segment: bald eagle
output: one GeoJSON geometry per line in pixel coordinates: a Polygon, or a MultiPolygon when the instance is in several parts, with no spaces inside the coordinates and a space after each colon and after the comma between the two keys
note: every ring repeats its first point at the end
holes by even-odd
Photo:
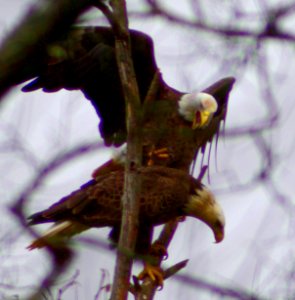
{"type": "MultiPolygon", "coordinates": [[[[196,158],[199,151],[204,152],[209,141],[212,142],[214,135],[218,139],[221,123],[225,120],[229,93],[234,82],[234,78],[225,78],[212,85],[202,92],[182,95],[173,91],[169,92],[167,87],[160,94],[159,101],[154,101],[145,103],[145,114],[142,139],[143,147],[143,165],[159,165],[188,171],[191,164],[196,158]]],[[[123,144],[122,150],[118,151],[114,157],[93,171],[93,178],[101,174],[124,167],[126,150],[123,144]]]]}
{"type": "MultiPolygon", "coordinates": [[[[146,254],[151,244],[153,227],[167,222],[181,216],[190,216],[199,219],[211,228],[217,243],[223,241],[225,221],[222,209],[215,199],[213,193],[200,182],[185,172],[180,170],[159,166],[141,167],[138,172],[142,179],[142,187],[140,201],[139,224],[139,232],[134,252],[141,254],[146,254]]],[[[27,248],[31,249],[40,248],[48,244],[60,242],[76,234],[93,227],[112,227],[110,238],[114,243],[118,242],[121,223],[122,209],[122,204],[121,200],[124,186],[124,170],[117,170],[100,176],[81,186],[80,188],[43,211],[34,214],[29,217],[29,225],[33,225],[50,222],[55,224],[27,248]]]]}
{"type": "MultiPolygon", "coordinates": [[[[99,130],[106,145],[120,145],[126,141],[125,104],[115,57],[114,35],[111,28],[103,27],[75,27],[55,43],[47,45],[40,43],[40,50],[36,51],[33,61],[29,61],[26,67],[15,77],[15,83],[20,83],[30,79],[34,79],[21,89],[26,92],[42,89],[46,92],[55,92],[63,88],[70,90],[81,90],[86,98],[90,100],[100,118],[99,130]]],[[[165,116],[172,113],[185,124],[196,130],[200,140],[197,144],[204,146],[208,140],[211,140],[213,135],[218,132],[220,122],[224,119],[227,106],[228,95],[235,80],[230,77],[222,80],[204,90],[203,93],[196,93],[188,94],[177,91],[167,85],[161,77],[159,81],[159,85],[153,105],[149,105],[145,114],[146,123],[145,128],[150,128],[149,120],[161,110],[165,116]]],[[[141,101],[145,99],[154,76],[158,68],[155,62],[153,40],[147,35],[138,31],[130,30],[131,42],[131,52],[138,84],[141,101]]],[[[146,148],[153,147],[158,148],[154,141],[146,148]]],[[[165,117],[155,120],[159,122],[166,122],[165,117]]],[[[153,134],[152,130],[147,130],[149,137],[153,134]]],[[[178,124],[168,124],[174,126],[178,124]]]]}

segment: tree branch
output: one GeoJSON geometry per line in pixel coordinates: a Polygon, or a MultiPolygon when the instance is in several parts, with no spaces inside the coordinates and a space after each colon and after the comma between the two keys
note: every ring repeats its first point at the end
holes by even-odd
{"type": "MultiPolygon", "coordinates": [[[[153,282],[151,278],[147,277],[139,287],[139,291],[135,291],[135,299],[138,300],[149,300],[153,299],[155,293],[157,288],[157,285],[153,282]]],[[[173,220],[175,221],[171,221],[166,224],[161,232],[159,237],[155,243],[159,244],[165,248],[166,249],[168,249],[170,243],[178,226],[178,219],[173,220]]],[[[156,262],[154,265],[160,267],[163,257],[158,257],[156,262]]],[[[164,276],[164,278],[168,278],[166,277],[164,276]]]]}
{"type": "Polygon", "coordinates": [[[265,27],[261,30],[257,30],[257,31],[246,28],[241,29],[239,28],[232,28],[228,26],[217,26],[203,21],[205,20],[194,20],[192,21],[181,17],[166,10],[160,6],[157,0],[146,0],[147,5],[149,5],[150,9],[149,13],[144,13],[143,16],[148,17],[154,17],[158,15],[162,17],[175,24],[179,24],[185,26],[196,29],[201,32],[206,32],[215,34],[220,36],[227,37],[239,37],[243,38],[247,37],[257,39],[257,40],[264,39],[272,39],[283,40],[291,42],[295,42],[295,35],[286,31],[280,29],[277,25],[277,21],[283,16],[290,14],[294,11],[294,2],[290,5],[285,7],[284,11],[269,11],[268,14],[269,17],[266,22],[265,27]],[[275,18],[275,21],[272,19],[275,18]]]}
{"type": "MultiPolygon", "coordinates": [[[[173,237],[177,229],[179,221],[179,218],[174,220],[166,223],[159,236],[155,243],[159,244],[167,250],[173,237]]],[[[136,299],[139,300],[149,300],[153,299],[157,286],[148,276],[144,281],[139,287],[138,291],[135,291],[136,299]]],[[[164,279],[168,278],[172,276],[187,265],[187,260],[175,265],[168,269],[164,273],[164,279]]],[[[208,166],[203,166],[197,179],[201,181],[205,174],[208,166]]],[[[157,260],[155,264],[156,266],[160,267],[162,261],[164,257],[163,256],[156,258],[157,260]]]]}
{"type": "Polygon", "coordinates": [[[123,209],[120,238],[119,242],[111,299],[115,300],[127,299],[130,274],[131,274],[132,258],[129,254],[134,252],[138,229],[139,198],[140,194],[141,182],[137,170],[141,165],[142,155],[141,130],[141,111],[139,94],[134,71],[133,64],[130,54],[130,40],[126,7],[124,0],[114,0],[110,2],[113,8],[114,22],[117,25],[113,27],[115,38],[116,58],[126,105],[126,122],[128,135],[127,138],[127,159],[125,167],[125,182],[123,200],[123,209]]]}
{"type": "Polygon", "coordinates": [[[77,18],[80,13],[81,13],[91,6],[93,0],[78,0],[74,1],[70,0],[64,0],[56,1],[48,0],[38,1],[38,4],[32,5],[27,13],[19,24],[6,38],[2,44],[0,51],[0,98],[4,95],[15,82],[14,81],[16,74],[24,68],[28,61],[34,59],[34,55],[39,51],[41,46],[46,46],[47,43],[55,40],[65,32],[67,31],[77,18]]]}
{"type": "MultiPolygon", "coordinates": [[[[31,196],[41,185],[47,177],[49,175],[55,170],[74,158],[80,157],[81,155],[98,149],[99,146],[96,141],[95,143],[77,147],[62,155],[59,155],[46,164],[45,166],[39,169],[35,176],[19,196],[13,203],[10,208],[23,228],[27,230],[33,237],[40,237],[32,228],[27,226],[27,220],[25,214],[25,208],[31,196]]],[[[65,271],[73,256],[73,252],[67,246],[60,247],[47,245],[46,249],[52,258],[52,265],[50,270],[43,280],[39,287],[29,298],[31,300],[36,300],[41,298],[43,291],[53,285],[61,274],[65,271]]]]}

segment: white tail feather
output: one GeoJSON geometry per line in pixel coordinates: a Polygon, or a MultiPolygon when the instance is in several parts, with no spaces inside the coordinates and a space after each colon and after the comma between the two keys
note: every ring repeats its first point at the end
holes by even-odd
{"type": "Polygon", "coordinates": [[[36,248],[41,248],[51,243],[58,244],[56,243],[61,242],[66,239],[85,230],[87,230],[89,227],[77,222],[67,220],[60,223],[55,224],[50,228],[39,238],[32,242],[32,244],[27,247],[30,251],[36,248]]]}

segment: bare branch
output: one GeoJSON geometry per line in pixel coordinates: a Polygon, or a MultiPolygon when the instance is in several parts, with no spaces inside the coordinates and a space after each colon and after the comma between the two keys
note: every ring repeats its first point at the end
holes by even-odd
{"type": "Polygon", "coordinates": [[[91,6],[93,0],[79,0],[75,1],[67,0],[55,1],[47,0],[43,0],[32,6],[18,26],[7,36],[0,49],[0,99],[8,90],[12,84],[15,84],[15,79],[25,66],[29,60],[33,61],[35,53],[36,53],[49,42],[53,41],[67,31],[77,18],[79,14],[91,6]]]}
{"type": "Polygon", "coordinates": [[[127,158],[125,168],[125,179],[123,201],[123,207],[121,229],[119,243],[119,250],[117,255],[111,300],[122,300],[127,298],[129,282],[132,264],[132,258],[126,253],[133,253],[135,246],[137,236],[138,226],[139,200],[141,184],[141,180],[137,173],[137,168],[141,166],[142,154],[141,131],[141,113],[140,100],[138,88],[136,81],[133,65],[130,54],[130,38],[128,30],[128,22],[125,0],[111,0],[115,22],[118,26],[113,27],[115,38],[116,57],[124,96],[126,105],[127,143],[127,158]]]}
{"type": "Polygon", "coordinates": [[[68,280],[68,282],[59,289],[58,294],[57,300],[62,300],[63,293],[67,290],[73,286],[77,284],[77,283],[76,279],[78,278],[80,274],[79,270],[77,270],[73,276],[68,280]]]}
{"type": "MultiPolygon", "coordinates": [[[[31,196],[52,172],[69,161],[91,151],[97,150],[99,146],[101,146],[96,143],[86,145],[75,148],[68,152],[62,155],[59,155],[39,170],[33,179],[19,196],[13,203],[10,210],[12,211],[23,228],[27,230],[33,237],[38,237],[38,235],[32,228],[27,226],[25,211],[26,206],[31,196]]],[[[39,288],[30,297],[31,300],[39,299],[44,290],[51,286],[65,270],[71,261],[73,253],[68,247],[64,245],[61,247],[49,245],[46,248],[52,259],[52,265],[51,269],[43,280],[39,288]]]]}
{"type": "Polygon", "coordinates": [[[199,289],[208,290],[210,293],[218,295],[222,297],[229,297],[233,299],[246,300],[263,300],[264,298],[257,295],[243,290],[239,290],[238,288],[229,288],[221,286],[221,285],[209,283],[209,282],[199,278],[195,278],[191,276],[185,275],[177,274],[172,278],[174,278],[186,285],[194,286],[194,287],[199,289]]]}
{"type": "Polygon", "coordinates": [[[165,270],[164,273],[164,278],[167,279],[170,277],[171,277],[177,273],[184,268],[185,268],[189,260],[187,259],[188,260],[184,260],[178,263],[177,263],[171,267],[165,270]]]}
{"type": "MultiPolygon", "coordinates": [[[[155,293],[157,288],[157,285],[153,282],[151,278],[147,277],[139,287],[140,288],[135,288],[135,298],[138,300],[149,300],[153,299],[155,293]]],[[[156,243],[162,246],[166,249],[168,249],[170,243],[178,226],[178,219],[175,220],[170,222],[166,224],[161,232],[159,237],[155,243],[156,243]]],[[[155,258],[153,258],[157,261],[153,263],[153,265],[158,266],[160,266],[164,256],[155,258]]]]}
{"type": "Polygon", "coordinates": [[[245,38],[247,37],[257,39],[257,40],[264,39],[272,39],[283,40],[291,42],[295,42],[295,35],[291,33],[281,30],[274,21],[274,17],[278,17],[275,20],[279,19],[282,15],[286,15],[293,12],[294,8],[294,4],[286,7],[288,12],[288,14],[285,9],[282,14],[279,10],[277,14],[272,11],[271,14],[272,17],[269,17],[265,26],[262,30],[258,31],[251,30],[247,28],[243,29],[236,28],[232,28],[228,26],[216,26],[208,23],[201,19],[200,21],[196,20],[192,21],[178,16],[166,10],[159,5],[158,1],[154,0],[145,0],[150,7],[150,12],[142,14],[142,16],[148,17],[153,17],[158,15],[176,24],[187,26],[187,27],[196,29],[199,31],[212,33],[217,35],[222,36],[229,38],[234,38],[238,37],[245,38]]]}

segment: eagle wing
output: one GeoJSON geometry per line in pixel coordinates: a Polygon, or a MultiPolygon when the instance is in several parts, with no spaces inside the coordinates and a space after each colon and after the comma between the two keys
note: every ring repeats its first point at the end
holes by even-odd
{"type": "Polygon", "coordinates": [[[92,180],[85,184],[78,190],[65,197],[47,209],[29,217],[29,225],[32,225],[49,222],[59,222],[67,220],[80,223],[90,227],[92,226],[96,227],[111,226],[120,222],[121,218],[121,208],[120,203],[123,187],[123,172],[111,173],[106,177],[102,178],[98,181],[92,180]]]}
{"type": "MultiPolygon", "coordinates": [[[[98,177],[81,186],[80,189],[63,198],[59,201],[47,209],[37,213],[29,217],[29,225],[34,225],[42,223],[51,222],[55,223],[58,230],[51,230],[50,234],[54,233],[54,237],[61,235],[62,237],[76,234],[91,227],[103,227],[107,226],[113,228],[110,234],[110,238],[115,242],[117,242],[120,230],[122,209],[121,199],[123,194],[124,182],[124,170],[118,170],[98,177]],[[58,226],[64,223],[67,226],[58,226]]],[[[152,235],[152,230],[155,225],[162,224],[176,217],[184,214],[183,208],[187,203],[190,190],[190,178],[186,173],[179,170],[158,166],[139,168],[139,174],[142,180],[142,188],[140,201],[139,230],[139,235],[136,250],[140,253],[147,249],[152,235]]],[[[30,246],[31,249],[44,246],[42,237],[30,246]]]]}
{"type": "MultiPolygon", "coordinates": [[[[90,100],[101,120],[99,127],[101,135],[107,145],[113,144],[118,146],[126,141],[125,104],[118,72],[114,47],[114,36],[110,27],[77,27],[68,32],[63,38],[53,44],[45,45],[40,45],[40,50],[36,55],[36,61],[30,63],[17,77],[15,81],[17,83],[37,77],[24,87],[23,91],[31,91],[41,89],[47,92],[55,92],[62,88],[70,90],[77,89],[81,90],[86,98],[90,100]]],[[[145,105],[144,138],[144,158],[143,165],[147,165],[151,157],[155,165],[162,165],[187,170],[199,151],[204,152],[207,144],[212,141],[214,135],[218,137],[221,122],[225,119],[229,93],[235,80],[231,78],[224,78],[209,87],[204,91],[214,96],[218,104],[218,108],[210,122],[206,127],[192,130],[191,123],[186,121],[178,113],[178,102],[183,94],[171,88],[160,77],[159,84],[159,89],[150,105],[145,105]],[[154,155],[154,150],[166,148],[169,156],[164,161],[161,156],[154,155]]],[[[141,98],[145,99],[157,68],[155,61],[152,39],[143,33],[131,30],[131,43],[132,55],[141,98]]]]}
{"type": "MultiPolygon", "coordinates": [[[[29,92],[40,89],[46,92],[55,92],[63,88],[70,90],[81,90],[84,94],[86,98],[90,100],[96,111],[100,119],[100,123],[99,127],[102,137],[107,145],[113,144],[120,145],[126,140],[125,109],[125,103],[121,87],[116,60],[114,46],[114,36],[111,28],[103,27],[76,27],[71,30],[58,41],[52,44],[46,45],[41,44],[38,52],[37,50],[33,62],[29,62],[25,69],[15,76],[15,84],[21,83],[30,79],[34,79],[21,89],[25,92],[29,92]]],[[[154,52],[152,39],[148,36],[141,32],[131,30],[132,57],[139,88],[140,96],[143,101],[145,97],[157,67],[154,58],[154,52]]]]}

